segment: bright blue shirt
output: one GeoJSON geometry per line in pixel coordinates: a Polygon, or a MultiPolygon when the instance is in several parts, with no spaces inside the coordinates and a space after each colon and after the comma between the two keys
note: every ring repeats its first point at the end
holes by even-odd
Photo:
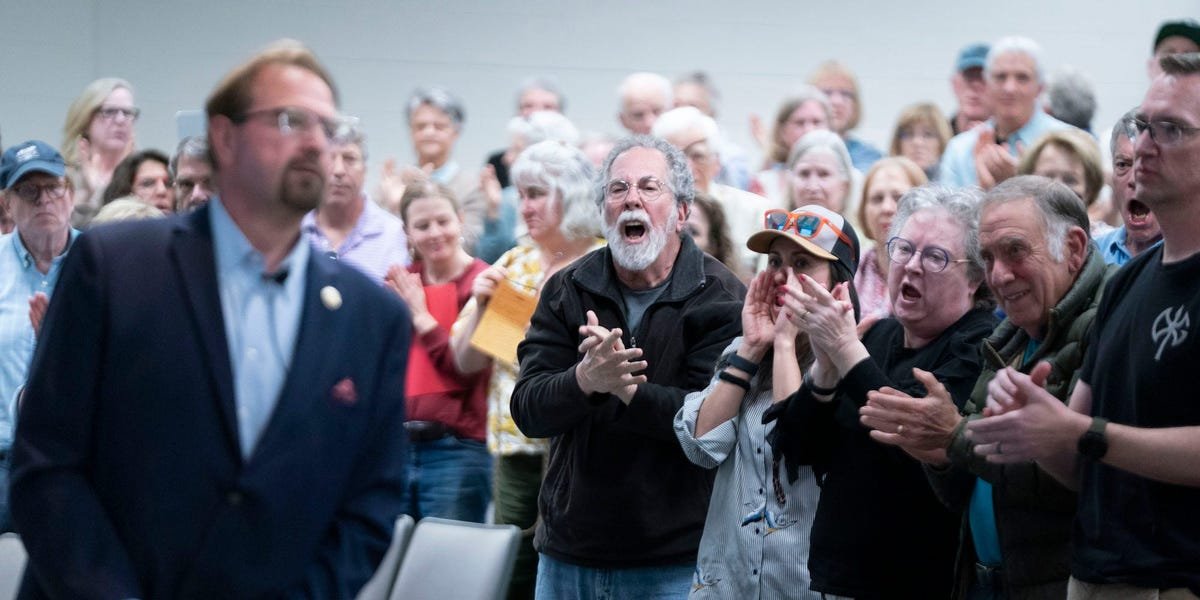
{"type": "Polygon", "coordinates": [[[232,371],[240,448],[244,459],[250,456],[278,401],[292,360],[303,306],[306,275],[311,246],[300,237],[275,273],[266,274],[264,258],[250,243],[223,207],[219,199],[214,197],[209,203],[216,269],[222,312],[232,371]],[[286,272],[282,282],[276,281],[286,272]]]}
{"type": "Polygon", "coordinates": [[[851,137],[846,137],[844,141],[853,166],[862,173],[866,173],[875,162],[882,158],[882,152],[873,146],[857,138],[851,137]]]}
{"type": "Polygon", "coordinates": [[[17,391],[24,385],[35,345],[35,335],[29,317],[29,298],[38,292],[51,295],[56,284],[67,252],[80,232],[72,229],[69,234],[67,249],[53,259],[45,275],[37,269],[36,260],[23,244],[18,232],[0,236],[0,451],[11,448],[15,423],[17,391]]]}
{"type": "MultiPolygon", "coordinates": [[[[1125,244],[1127,232],[1125,226],[1122,226],[1094,239],[1095,244],[1106,264],[1124,265],[1134,257],[1129,252],[1125,244]]],[[[1161,239],[1150,248],[1162,243],[1161,239]]]]}
{"type": "MultiPolygon", "coordinates": [[[[979,185],[975,167],[974,148],[979,138],[979,131],[974,128],[956,135],[949,141],[940,162],[938,179],[939,183],[949,186],[959,187],[979,185]]],[[[1029,149],[1038,138],[1049,132],[1073,127],[1050,116],[1039,109],[1035,111],[1029,121],[1005,140],[1008,151],[1014,157],[1018,155],[1018,141],[1023,149],[1029,149]]],[[[994,129],[994,121],[990,120],[986,123],[994,129]]]]}

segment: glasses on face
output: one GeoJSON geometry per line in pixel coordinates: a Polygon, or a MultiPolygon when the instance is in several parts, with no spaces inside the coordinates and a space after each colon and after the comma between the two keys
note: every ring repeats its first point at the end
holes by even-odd
{"type": "Polygon", "coordinates": [[[234,123],[241,124],[255,118],[271,120],[282,135],[289,136],[305,132],[319,126],[326,142],[333,142],[345,138],[350,128],[356,124],[357,119],[350,117],[323,117],[309,110],[293,107],[280,107],[248,111],[231,119],[234,123]]]}
{"type": "Polygon", "coordinates": [[[173,184],[173,187],[180,193],[189,196],[198,185],[206,189],[212,189],[211,181],[209,178],[205,178],[198,181],[194,181],[189,179],[176,179],[173,184]]]}
{"type": "Polygon", "coordinates": [[[65,196],[67,188],[65,182],[60,180],[47,184],[39,184],[31,182],[26,182],[20,183],[12,187],[11,191],[18,195],[22,200],[31,203],[36,203],[43,192],[50,198],[56,200],[62,199],[65,196]]]}
{"type": "Polygon", "coordinates": [[[644,202],[651,202],[657,200],[669,191],[669,187],[663,182],[654,176],[646,176],[637,181],[636,186],[624,180],[612,180],[605,185],[605,198],[610,202],[617,203],[625,201],[632,189],[636,188],[639,198],[644,202]]]}
{"type": "Polygon", "coordinates": [[[901,131],[899,136],[901,140],[937,140],[937,134],[932,131],[925,129],[905,129],[901,131]]]}
{"type": "Polygon", "coordinates": [[[1163,145],[1172,145],[1178,143],[1183,137],[1195,134],[1200,128],[1190,127],[1167,121],[1146,121],[1135,118],[1132,122],[1138,134],[1148,131],[1151,138],[1154,142],[1163,145]]]}
{"type": "MultiPolygon", "coordinates": [[[[935,246],[929,246],[920,251],[922,268],[928,272],[940,272],[946,269],[951,263],[962,263],[969,262],[969,259],[951,259],[948,251],[935,246]]],[[[914,244],[910,241],[899,237],[892,237],[887,244],[888,255],[893,262],[899,265],[907,265],[916,251],[914,244]]]]}
{"type": "Polygon", "coordinates": [[[107,121],[115,121],[119,117],[123,120],[132,121],[136,121],[140,115],[140,109],[131,107],[130,108],[118,107],[102,107],[97,110],[97,114],[103,119],[107,121]]]}
{"type": "Polygon", "coordinates": [[[854,246],[852,242],[838,226],[821,216],[809,213],[794,213],[778,209],[771,209],[764,214],[764,228],[779,231],[785,231],[790,230],[806,239],[812,239],[817,237],[823,227],[827,227],[842,241],[848,245],[854,246]]]}

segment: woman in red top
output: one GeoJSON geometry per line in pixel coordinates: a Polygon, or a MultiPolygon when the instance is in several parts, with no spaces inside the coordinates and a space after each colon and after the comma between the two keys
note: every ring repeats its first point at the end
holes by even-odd
{"type": "Polygon", "coordinates": [[[451,190],[433,182],[419,182],[409,185],[401,198],[400,211],[414,259],[407,269],[394,264],[385,282],[411,309],[415,338],[410,352],[406,382],[406,428],[411,442],[404,512],[419,520],[427,515],[483,523],[491,495],[491,457],[485,445],[486,391],[490,370],[463,376],[456,368],[450,344],[450,328],[470,296],[475,277],[489,265],[470,256],[462,246],[463,217],[451,190]]]}

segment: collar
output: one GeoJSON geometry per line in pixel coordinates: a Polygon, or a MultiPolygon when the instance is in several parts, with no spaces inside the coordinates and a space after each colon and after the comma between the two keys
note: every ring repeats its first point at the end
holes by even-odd
{"type": "MultiPolygon", "coordinates": [[[[1027,148],[1031,146],[1041,132],[1048,126],[1053,119],[1042,110],[1035,108],[1031,117],[1017,130],[1009,135],[1005,140],[1005,144],[1014,154],[1016,151],[1016,142],[1020,141],[1027,148]]],[[[994,118],[989,118],[988,123],[994,132],[996,125],[994,118]]]]}
{"type": "Polygon", "coordinates": [[[440,167],[431,172],[429,178],[443,184],[449,184],[459,172],[460,168],[456,161],[449,160],[440,167]]]}
{"type": "MultiPolygon", "coordinates": [[[[21,265],[22,269],[28,269],[36,265],[36,260],[24,244],[18,230],[14,229],[8,236],[12,241],[12,247],[21,265]]],[[[69,230],[67,243],[63,250],[52,259],[51,264],[55,264],[61,261],[65,257],[77,238],[81,232],[74,228],[70,228],[69,230]]]]}
{"type": "MultiPolygon", "coordinates": [[[[227,272],[231,270],[254,270],[263,275],[265,266],[261,253],[255,249],[223,207],[219,197],[214,196],[209,203],[209,216],[213,239],[214,253],[218,273],[227,272]]],[[[307,265],[311,247],[301,235],[280,264],[278,271],[289,270],[295,275],[307,265]]]]}

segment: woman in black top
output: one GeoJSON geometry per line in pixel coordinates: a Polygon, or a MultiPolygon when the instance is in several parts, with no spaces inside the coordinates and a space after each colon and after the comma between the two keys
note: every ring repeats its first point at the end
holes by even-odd
{"type": "Polygon", "coordinates": [[[850,304],[843,294],[832,294],[804,279],[799,290],[789,288],[785,301],[810,339],[817,359],[800,389],[763,418],[779,420],[772,443],[790,470],[811,463],[823,487],[812,535],[809,565],[814,589],[833,598],[949,598],[960,517],[943,508],[930,489],[919,462],[898,449],[874,442],[857,415],[869,392],[888,386],[919,397],[927,392],[914,375],[914,368],[932,372],[956,399],[966,399],[979,373],[978,345],[996,324],[993,304],[983,283],[984,269],[978,246],[977,192],[928,186],[906,192],[894,219],[886,249],[891,259],[887,282],[894,315],[871,326],[859,341],[850,304]]]}

